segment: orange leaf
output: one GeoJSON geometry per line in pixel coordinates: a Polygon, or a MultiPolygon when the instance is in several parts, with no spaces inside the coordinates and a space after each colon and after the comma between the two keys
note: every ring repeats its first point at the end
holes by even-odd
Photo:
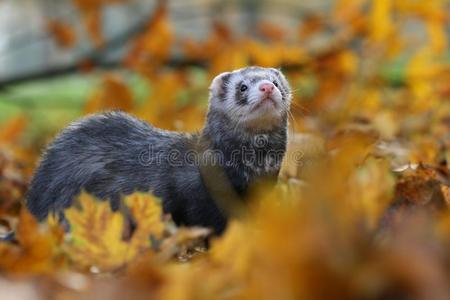
{"type": "Polygon", "coordinates": [[[109,110],[117,110],[130,111],[133,106],[133,96],[131,91],[126,84],[122,81],[120,77],[113,75],[108,75],[104,77],[101,87],[92,93],[92,94],[86,103],[84,111],[87,113],[92,113],[100,111],[109,110]]]}
{"type": "Polygon", "coordinates": [[[16,143],[23,133],[26,126],[28,122],[25,116],[22,115],[11,119],[7,122],[3,124],[2,124],[0,132],[0,143],[16,143]]]}
{"type": "Polygon", "coordinates": [[[58,45],[63,48],[69,48],[74,46],[76,42],[76,36],[75,32],[72,27],[68,24],[60,21],[54,20],[50,20],[47,25],[47,29],[53,37],[58,45]]]}
{"type": "Polygon", "coordinates": [[[15,273],[29,274],[47,272],[53,271],[56,267],[56,256],[61,238],[61,230],[50,231],[44,224],[39,224],[29,212],[22,208],[19,218],[19,222],[16,233],[18,245],[0,243],[0,267],[15,273]]]}

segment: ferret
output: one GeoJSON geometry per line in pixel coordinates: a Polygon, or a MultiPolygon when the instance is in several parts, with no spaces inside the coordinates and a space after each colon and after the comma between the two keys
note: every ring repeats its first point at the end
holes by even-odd
{"type": "Polygon", "coordinates": [[[226,208],[234,201],[244,201],[250,187],[263,179],[276,180],[286,148],[288,120],[291,98],[290,87],[284,75],[278,69],[253,66],[223,73],[214,78],[209,89],[209,103],[205,125],[200,133],[192,134],[161,130],[124,112],[116,111],[88,116],[71,124],[58,135],[46,150],[32,179],[26,201],[28,210],[42,221],[51,213],[64,218],[64,209],[69,207],[80,192],[85,191],[100,199],[108,199],[113,210],[120,210],[122,197],[136,191],[151,192],[161,199],[164,213],[171,215],[175,223],[182,226],[201,226],[210,228],[217,234],[221,234],[226,227],[230,213],[226,208]]]}

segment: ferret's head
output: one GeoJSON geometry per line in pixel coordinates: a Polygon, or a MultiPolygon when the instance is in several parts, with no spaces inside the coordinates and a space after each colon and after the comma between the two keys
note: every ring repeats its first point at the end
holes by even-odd
{"type": "Polygon", "coordinates": [[[248,67],[229,72],[223,73],[214,78],[210,87],[210,101],[209,108],[211,112],[219,112],[227,116],[230,121],[235,125],[251,131],[270,130],[280,124],[287,116],[291,100],[291,93],[289,85],[286,79],[280,71],[274,68],[248,67]]]}

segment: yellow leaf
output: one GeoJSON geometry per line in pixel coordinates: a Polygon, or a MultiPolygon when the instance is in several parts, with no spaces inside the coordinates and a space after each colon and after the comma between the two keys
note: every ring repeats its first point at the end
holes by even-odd
{"type": "Polygon", "coordinates": [[[349,76],[355,75],[358,69],[359,61],[357,55],[355,55],[352,51],[346,50],[347,51],[343,51],[338,55],[337,59],[337,63],[338,63],[340,68],[345,75],[351,75],[349,76]]]}
{"type": "Polygon", "coordinates": [[[249,269],[251,262],[250,258],[251,258],[252,245],[248,242],[249,235],[248,226],[237,221],[232,221],[228,226],[226,234],[221,238],[214,241],[210,251],[211,259],[216,262],[227,266],[227,269],[238,276],[245,276],[249,269]],[[236,251],[236,247],[239,247],[239,251],[236,251]]]}
{"type": "Polygon", "coordinates": [[[184,84],[182,75],[175,72],[165,72],[153,80],[152,85],[154,88],[150,96],[142,106],[136,111],[136,115],[158,127],[166,129],[174,129],[174,114],[177,108],[177,99],[178,93],[184,84]]]}
{"type": "Polygon", "coordinates": [[[447,205],[450,207],[450,186],[444,185],[442,184],[440,187],[442,195],[447,205]]]}
{"type": "Polygon", "coordinates": [[[280,55],[274,54],[275,47],[259,42],[255,41],[249,41],[246,46],[247,47],[246,51],[248,51],[249,55],[254,62],[258,65],[266,67],[272,66],[276,66],[280,65],[281,59],[280,55]]]}
{"type": "Polygon", "coordinates": [[[383,212],[392,199],[393,195],[395,181],[392,174],[390,172],[390,167],[387,161],[370,157],[350,176],[347,192],[348,200],[355,212],[359,215],[364,216],[365,223],[369,226],[369,228],[375,229],[383,212]]]}
{"type": "Polygon", "coordinates": [[[321,137],[310,134],[302,134],[298,133],[290,136],[288,143],[287,152],[283,160],[280,175],[283,179],[288,179],[292,178],[303,179],[307,178],[314,169],[313,166],[325,156],[325,142],[321,137]]]}
{"type": "Polygon", "coordinates": [[[177,131],[192,132],[199,131],[204,125],[204,119],[206,114],[205,110],[197,105],[187,105],[182,108],[176,111],[175,115],[174,126],[177,131]]]}
{"type": "Polygon", "coordinates": [[[439,63],[435,54],[431,53],[434,51],[426,46],[414,54],[407,66],[406,74],[411,87],[411,90],[414,97],[410,101],[409,105],[413,111],[420,112],[428,110],[441,102],[436,94],[435,87],[436,82],[441,78],[445,78],[446,68],[445,64],[439,63]]]}
{"type": "Polygon", "coordinates": [[[446,31],[445,23],[438,20],[432,19],[427,22],[427,29],[431,45],[431,47],[434,53],[439,54],[443,54],[447,49],[447,41],[448,35],[446,31]]]}
{"type": "Polygon", "coordinates": [[[124,198],[125,203],[129,208],[137,224],[137,228],[134,232],[130,241],[130,251],[128,255],[131,259],[140,252],[150,247],[150,237],[153,237],[157,239],[161,239],[164,229],[164,224],[162,221],[162,210],[159,199],[150,194],[142,193],[135,193],[124,198]]]}
{"type": "Polygon", "coordinates": [[[392,7],[392,0],[373,0],[371,9],[370,14],[370,27],[372,40],[375,42],[384,42],[388,38],[392,31],[393,27],[391,15],[392,7]]]}
{"type": "Polygon", "coordinates": [[[101,201],[83,192],[78,198],[80,208],[74,207],[67,209],[65,213],[70,225],[70,237],[65,246],[66,253],[76,265],[85,268],[95,267],[100,271],[109,271],[117,269],[134,260],[144,251],[150,249],[150,237],[161,238],[164,229],[164,225],[161,220],[162,210],[158,201],[154,196],[141,193],[136,193],[125,197],[124,201],[128,205],[136,223],[136,229],[129,241],[125,241],[122,236],[125,228],[124,216],[119,212],[113,212],[108,201],[101,201]]]}
{"type": "Polygon", "coordinates": [[[211,73],[216,74],[227,71],[241,68],[246,66],[248,62],[248,56],[244,49],[235,45],[230,45],[227,47],[225,46],[219,53],[212,58],[211,63],[211,73]]]}
{"type": "Polygon", "coordinates": [[[66,210],[65,214],[70,225],[71,232],[69,241],[65,245],[65,250],[68,255],[76,265],[87,268],[95,266],[101,271],[106,271],[113,270],[122,266],[127,262],[128,244],[122,240],[122,234],[124,226],[124,217],[118,212],[112,212],[109,201],[100,201],[84,192],[77,198],[81,208],[72,207],[66,210]]]}

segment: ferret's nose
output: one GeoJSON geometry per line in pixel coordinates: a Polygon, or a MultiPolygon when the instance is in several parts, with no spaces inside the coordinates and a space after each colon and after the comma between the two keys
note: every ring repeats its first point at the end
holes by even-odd
{"type": "Polygon", "coordinates": [[[269,94],[273,92],[274,88],[274,84],[272,83],[263,83],[259,86],[259,90],[267,94],[269,94]]]}

